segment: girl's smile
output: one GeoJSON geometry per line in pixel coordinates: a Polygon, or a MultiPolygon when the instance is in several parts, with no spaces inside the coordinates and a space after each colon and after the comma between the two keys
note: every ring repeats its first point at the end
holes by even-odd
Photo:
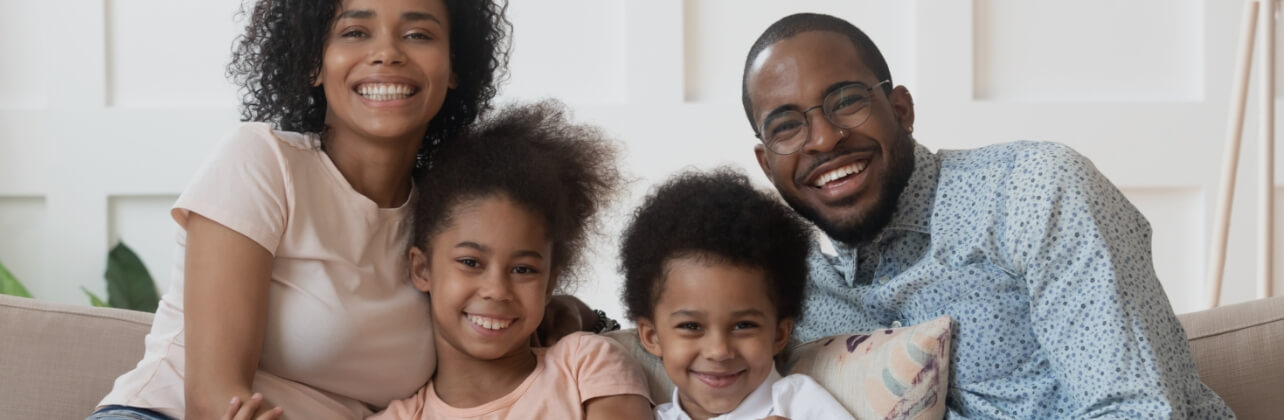
{"type": "Polygon", "coordinates": [[[544,220],[501,193],[455,203],[449,217],[450,225],[429,240],[429,250],[411,249],[412,277],[417,288],[428,293],[432,304],[439,354],[453,353],[469,360],[487,361],[529,353],[529,340],[541,321],[552,289],[550,272],[552,245],[545,232],[544,220]]]}

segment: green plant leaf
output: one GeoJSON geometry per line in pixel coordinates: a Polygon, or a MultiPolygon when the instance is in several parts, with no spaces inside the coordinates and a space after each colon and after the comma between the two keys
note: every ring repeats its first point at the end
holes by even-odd
{"type": "Polygon", "coordinates": [[[152,278],[138,256],[121,241],[109,252],[106,271],[104,275],[107,282],[108,302],[112,307],[143,311],[154,313],[158,304],[159,296],[152,278]]]}
{"type": "Polygon", "coordinates": [[[100,298],[83,286],[80,286],[81,290],[90,298],[91,305],[95,307],[111,307],[107,303],[102,301],[100,298]]]}
{"type": "Polygon", "coordinates": [[[28,298],[32,297],[28,291],[6,268],[1,262],[0,265],[0,294],[10,295],[15,296],[28,298]]]}

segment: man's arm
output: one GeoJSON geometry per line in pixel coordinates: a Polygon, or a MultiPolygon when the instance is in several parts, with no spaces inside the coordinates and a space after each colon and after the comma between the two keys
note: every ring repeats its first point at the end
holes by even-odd
{"type": "Polygon", "coordinates": [[[594,327],[599,321],[598,315],[586,304],[574,296],[568,295],[556,295],[551,297],[545,308],[545,314],[532,339],[532,345],[543,347],[551,346],[570,333],[582,331],[595,332],[594,327]]]}
{"type": "Polygon", "coordinates": [[[1005,243],[1013,270],[1024,275],[1030,292],[1032,329],[1049,360],[1063,395],[1073,400],[1074,411],[1065,415],[1074,418],[1184,418],[1207,409],[1201,419],[1221,415],[1225,405],[1201,385],[1185,335],[1153,270],[1150,224],[1088,160],[1062,145],[1040,144],[1031,147],[1029,155],[1018,159],[1010,178],[1005,243]]]}

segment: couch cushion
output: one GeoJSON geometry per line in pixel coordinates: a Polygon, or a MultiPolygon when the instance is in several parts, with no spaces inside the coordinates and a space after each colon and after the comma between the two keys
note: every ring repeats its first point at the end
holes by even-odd
{"type": "Polygon", "coordinates": [[[116,377],[130,369],[142,358],[144,338],[150,328],[152,314],[118,309],[82,307],[0,295],[0,370],[4,375],[4,386],[0,396],[0,419],[23,419],[32,418],[73,419],[86,417],[110,389],[116,377]]]}
{"type": "MultiPolygon", "coordinates": [[[[777,364],[786,374],[799,373],[807,374],[827,389],[842,404],[858,418],[940,419],[944,414],[948,380],[951,321],[949,317],[942,317],[915,326],[877,331],[861,334],[832,336],[792,346],[777,364]]],[[[635,329],[608,332],[609,337],[622,343],[642,365],[647,375],[653,400],[657,404],[669,402],[674,387],[659,359],[648,353],[641,345],[635,329]]]]}
{"type": "Polygon", "coordinates": [[[873,331],[868,333],[834,336],[802,344],[788,353],[788,373],[804,373],[817,380],[858,419],[939,419],[944,417],[948,386],[951,333],[951,320],[947,315],[933,320],[909,327],[873,331]]]}
{"type": "Polygon", "coordinates": [[[1284,296],[1257,300],[1179,316],[1188,336],[1194,360],[1203,382],[1223,398],[1241,420],[1282,418],[1284,411],[1284,296]]]}

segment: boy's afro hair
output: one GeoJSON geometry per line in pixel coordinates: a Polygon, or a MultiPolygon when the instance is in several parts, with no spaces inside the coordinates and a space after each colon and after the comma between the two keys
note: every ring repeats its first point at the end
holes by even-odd
{"type": "Polygon", "coordinates": [[[766,278],[769,297],[775,306],[779,319],[800,317],[807,272],[807,258],[812,242],[811,233],[804,221],[785,205],[770,195],[753,187],[745,176],[733,169],[724,167],[708,172],[689,171],[676,175],[647,196],[625,231],[621,246],[621,272],[626,276],[622,300],[631,319],[645,318],[654,319],[653,310],[663,288],[668,262],[676,258],[690,257],[762,270],[766,278]]]}

